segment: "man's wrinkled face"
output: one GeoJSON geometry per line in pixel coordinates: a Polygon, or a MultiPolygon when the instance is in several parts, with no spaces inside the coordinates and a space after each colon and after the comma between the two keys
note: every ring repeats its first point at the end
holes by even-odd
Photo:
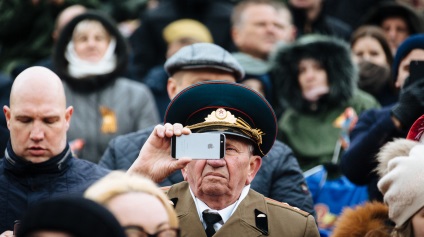
{"type": "Polygon", "coordinates": [[[254,177],[257,171],[255,164],[256,160],[261,158],[252,154],[253,150],[253,146],[246,141],[240,138],[227,136],[226,143],[226,153],[224,159],[212,160],[192,160],[183,171],[184,178],[188,181],[192,190],[196,197],[209,196],[227,196],[231,199],[237,200],[244,186],[250,184],[254,177]]]}
{"type": "Polygon", "coordinates": [[[233,27],[233,39],[237,47],[243,52],[251,55],[254,57],[266,60],[270,53],[279,41],[284,42],[293,42],[295,35],[295,29],[291,22],[291,15],[287,9],[283,9],[277,10],[271,6],[267,5],[251,5],[245,9],[241,16],[241,22],[233,27]]]}
{"type": "Polygon", "coordinates": [[[33,163],[39,163],[47,160],[61,153],[66,145],[66,133],[68,129],[73,109],[70,107],[66,109],[63,101],[57,98],[56,93],[49,93],[47,92],[42,95],[31,93],[26,93],[15,97],[10,107],[4,106],[4,110],[6,117],[8,127],[10,131],[10,138],[13,149],[16,154],[33,163]]]}

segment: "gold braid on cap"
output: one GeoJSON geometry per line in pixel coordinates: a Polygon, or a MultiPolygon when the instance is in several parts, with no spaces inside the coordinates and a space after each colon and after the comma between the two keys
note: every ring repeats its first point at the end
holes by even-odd
{"type": "Polygon", "coordinates": [[[254,129],[246,122],[240,117],[236,118],[234,115],[222,108],[219,108],[215,111],[214,111],[206,117],[204,122],[199,123],[187,126],[190,129],[197,129],[214,126],[218,126],[236,128],[238,129],[247,136],[254,140],[257,144],[260,151],[263,155],[262,149],[261,151],[260,146],[262,143],[262,135],[266,134],[259,129],[254,129]]]}

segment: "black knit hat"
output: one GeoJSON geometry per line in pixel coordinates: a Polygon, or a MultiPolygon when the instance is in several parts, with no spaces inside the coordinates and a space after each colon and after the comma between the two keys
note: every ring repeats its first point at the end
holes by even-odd
{"type": "Polygon", "coordinates": [[[55,231],[64,232],[76,237],[126,237],[125,232],[111,212],[109,212],[106,208],[91,200],[80,197],[65,197],[67,198],[62,198],[45,201],[40,202],[28,211],[22,220],[17,232],[17,237],[24,237],[36,231],[55,231]]]}
{"type": "Polygon", "coordinates": [[[410,36],[403,41],[399,46],[396,53],[392,67],[392,72],[394,80],[397,80],[399,66],[402,61],[412,50],[417,49],[424,49],[424,34],[416,34],[410,36]]]}

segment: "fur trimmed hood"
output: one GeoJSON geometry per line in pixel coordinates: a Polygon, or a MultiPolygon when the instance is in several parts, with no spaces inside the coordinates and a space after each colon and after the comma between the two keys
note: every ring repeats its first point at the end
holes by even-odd
{"type": "Polygon", "coordinates": [[[112,83],[120,76],[123,75],[127,68],[128,60],[128,47],[124,38],[116,26],[116,23],[111,18],[100,12],[94,11],[89,11],[80,15],[79,15],[70,21],[64,28],[61,33],[54,51],[54,57],[53,61],[55,65],[55,70],[63,81],[64,80],[72,89],[81,92],[89,92],[103,88],[112,83]],[[78,23],[84,20],[94,20],[99,22],[103,25],[110,35],[116,39],[116,45],[115,52],[117,59],[116,68],[110,73],[92,76],[81,79],[73,78],[68,72],[68,65],[69,63],[65,57],[65,53],[67,45],[72,39],[73,32],[78,23]]]}
{"type": "Polygon", "coordinates": [[[318,100],[318,109],[321,110],[327,107],[332,107],[342,105],[352,97],[357,86],[358,75],[358,71],[351,58],[351,52],[348,44],[340,39],[333,37],[321,35],[307,35],[300,38],[292,44],[280,46],[272,57],[272,67],[273,83],[276,99],[280,106],[293,108],[298,111],[308,111],[311,103],[304,99],[298,81],[298,68],[299,62],[303,59],[314,59],[320,62],[327,73],[327,77],[330,88],[330,92],[318,100]]]}
{"type": "Polygon", "coordinates": [[[408,139],[400,138],[387,143],[382,147],[377,155],[377,159],[379,163],[376,169],[375,170],[379,176],[380,177],[382,177],[387,174],[388,170],[388,165],[389,161],[396,157],[403,156],[409,156],[410,151],[415,145],[420,144],[416,141],[410,140],[408,139]]]}
{"type": "Polygon", "coordinates": [[[366,203],[363,205],[357,206],[354,208],[345,208],[336,223],[336,225],[332,235],[332,237],[347,237],[345,236],[355,237],[374,236],[389,237],[394,225],[390,220],[388,216],[388,206],[382,203],[378,202],[372,202],[370,203],[366,203]]]}

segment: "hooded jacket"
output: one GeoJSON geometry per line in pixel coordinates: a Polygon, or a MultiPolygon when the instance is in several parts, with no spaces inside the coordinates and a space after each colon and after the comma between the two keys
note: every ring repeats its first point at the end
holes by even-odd
{"type": "Polygon", "coordinates": [[[273,58],[273,82],[276,99],[281,107],[286,109],[279,121],[280,132],[279,137],[291,147],[297,156],[302,169],[308,169],[314,166],[331,160],[338,139],[342,131],[332,123],[345,112],[346,108],[351,107],[359,115],[362,111],[380,106],[375,98],[357,88],[358,71],[351,59],[350,47],[341,40],[333,37],[318,35],[309,35],[300,38],[292,44],[280,47],[273,58]],[[329,88],[329,92],[319,98],[314,109],[310,108],[312,103],[304,99],[298,80],[298,64],[303,59],[316,59],[326,71],[329,88]]]}
{"type": "Polygon", "coordinates": [[[100,13],[96,12],[88,12],[74,18],[63,30],[61,34],[54,53],[54,62],[56,71],[64,82],[65,93],[68,105],[74,106],[74,112],[68,133],[68,137],[71,142],[76,139],[81,139],[83,145],[74,151],[80,157],[94,162],[98,161],[106,148],[109,140],[118,135],[135,131],[159,123],[159,117],[154,99],[149,89],[143,84],[128,79],[121,76],[126,69],[128,58],[128,49],[125,41],[113,22],[108,18],[100,13]],[[116,47],[114,52],[116,56],[116,68],[109,73],[93,75],[80,78],[75,78],[71,76],[68,70],[68,61],[65,56],[67,46],[71,40],[75,28],[82,20],[92,20],[100,22],[109,33],[116,41],[116,47]]]}

